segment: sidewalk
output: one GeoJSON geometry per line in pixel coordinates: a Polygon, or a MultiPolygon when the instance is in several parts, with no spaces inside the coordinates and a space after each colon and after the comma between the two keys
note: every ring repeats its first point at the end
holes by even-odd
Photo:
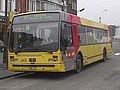
{"type": "Polygon", "coordinates": [[[22,72],[12,72],[6,69],[4,64],[1,64],[0,62],[0,80],[3,79],[7,78],[18,75],[22,74],[22,72]]]}
{"type": "Polygon", "coordinates": [[[3,79],[7,78],[21,74],[23,73],[19,72],[12,72],[8,70],[7,69],[6,63],[5,65],[3,62],[3,53],[0,52],[0,80],[3,79]]]}

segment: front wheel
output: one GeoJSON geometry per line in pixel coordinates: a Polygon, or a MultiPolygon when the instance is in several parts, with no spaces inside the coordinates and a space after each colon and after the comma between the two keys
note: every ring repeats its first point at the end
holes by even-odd
{"type": "Polygon", "coordinates": [[[81,55],[77,55],[75,63],[76,65],[76,69],[74,71],[76,74],[80,72],[82,69],[82,59],[81,55]]]}

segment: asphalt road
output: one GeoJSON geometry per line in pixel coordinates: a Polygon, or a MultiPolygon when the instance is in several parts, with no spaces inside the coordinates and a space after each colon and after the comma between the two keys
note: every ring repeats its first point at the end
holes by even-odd
{"type": "Polygon", "coordinates": [[[83,70],[83,71],[78,74],[73,74],[72,72],[62,73],[34,73],[18,76],[6,79],[0,81],[0,90],[120,90],[120,54],[119,56],[120,50],[120,42],[114,42],[113,45],[113,52],[114,54],[105,62],[99,62],[86,66],[83,70]]]}

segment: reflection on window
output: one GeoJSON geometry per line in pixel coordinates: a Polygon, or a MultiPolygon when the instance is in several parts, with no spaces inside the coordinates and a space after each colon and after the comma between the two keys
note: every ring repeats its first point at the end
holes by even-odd
{"type": "Polygon", "coordinates": [[[87,27],[87,32],[88,44],[93,44],[94,42],[94,37],[93,32],[93,28],[89,27],[87,27]]]}
{"type": "Polygon", "coordinates": [[[108,42],[108,31],[103,30],[102,29],[100,33],[101,41],[99,42],[104,43],[108,42]]]}
{"type": "Polygon", "coordinates": [[[79,28],[78,32],[79,44],[81,45],[90,44],[94,44],[95,43],[96,44],[101,43],[105,43],[109,42],[109,38],[108,31],[106,30],[96,28],[83,26],[79,25],[78,28],[79,28]],[[87,33],[86,31],[87,29],[87,33]],[[87,35],[87,39],[86,37],[87,35]],[[88,44],[87,42],[88,40],[88,44]]]}
{"type": "Polygon", "coordinates": [[[72,25],[70,23],[62,22],[62,27],[61,36],[60,40],[61,38],[60,42],[61,40],[60,44],[61,42],[61,49],[62,51],[64,47],[65,48],[69,46],[72,46],[73,45],[72,32],[72,25]]]}
{"type": "Polygon", "coordinates": [[[58,46],[58,22],[53,22],[47,23],[47,22],[45,23],[39,23],[27,24],[13,25],[13,30],[11,34],[11,41],[10,39],[11,44],[10,42],[11,46],[10,44],[12,50],[16,50],[18,48],[29,48],[39,50],[40,47],[40,50],[57,50],[58,46]]]}
{"type": "Polygon", "coordinates": [[[94,31],[94,43],[99,43],[100,41],[99,34],[100,30],[95,28],[94,31]]]}
{"type": "Polygon", "coordinates": [[[79,27],[78,33],[79,37],[78,35],[79,39],[79,44],[81,45],[86,44],[86,27],[84,26],[80,26],[79,24],[79,26],[78,29],[79,27]]]}
{"type": "Polygon", "coordinates": [[[67,24],[67,31],[66,29],[67,33],[67,34],[66,38],[68,39],[68,46],[69,46],[73,45],[72,38],[72,25],[68,23],[67,24]]]}

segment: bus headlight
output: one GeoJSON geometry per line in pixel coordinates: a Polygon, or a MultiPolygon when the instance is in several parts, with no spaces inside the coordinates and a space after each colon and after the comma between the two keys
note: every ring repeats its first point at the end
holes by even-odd
{"type": "Polygon", "coordinates": [[[49,58],[48,61],[51,62],[57,62],[59,60],[54,58],[49,58]]]}
{"type": "Polygon", "coordinates": [[[48,60],[50,62],[57,62],[58,60],[58,56],[57,55],[53,55],[51,59],[50,57],[48,60]]]}
{"type": "Polygon", "coordinates": [[[10,59],[10,62],[18,62],[18,59],[10,59]]]}

